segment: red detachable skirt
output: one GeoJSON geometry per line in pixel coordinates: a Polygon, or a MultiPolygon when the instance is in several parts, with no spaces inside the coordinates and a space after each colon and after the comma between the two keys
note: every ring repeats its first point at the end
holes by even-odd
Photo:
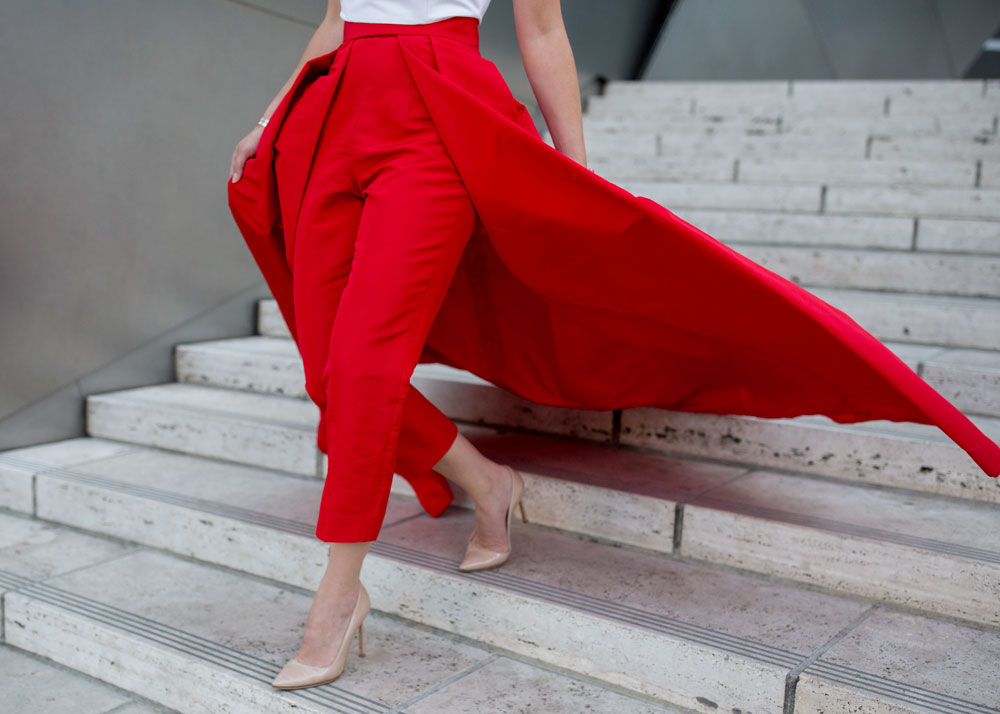
{"type": "MultiPolygon", "coordinates": [[[[543,142],[524,106],[514,98],[495,65],[479,54],[476,18],[459,17],[423,25],[354,24],[354,32],[395,34],[414,84],[466,186],[479,217],[418,360],[463,368],[506,390],[539,404],[589,410],[605,410],[649,406],[678,411],[772,418],[822,414],[840,423],[874,420],[906,421],[939,426],[990,477],[1000,476],[1000,447],[891,351],[846,314],[805,289],[754,262],[653,201],[609,182],[543,142]],[[413,49],[431,41],[433,61],[413,49]]],[[[350,56],[353,39],[347,35],[338,49],[309,61],[275,112],[239,182],[229,184],[229,205],[294,337],[296,333],[283,236],[294,235],[296,214],[281,215],[274,176],[272,142],[305,86],[325,75],[323,105],[335,102],[337,81],[350,56]]],[[[295,143],[311,158],[325,114],[298,119],[295,143]]],[[[421,501],[435,516],[445,505],[429,494],[451,493],[443,483],[428,486],[421,501]]]]}

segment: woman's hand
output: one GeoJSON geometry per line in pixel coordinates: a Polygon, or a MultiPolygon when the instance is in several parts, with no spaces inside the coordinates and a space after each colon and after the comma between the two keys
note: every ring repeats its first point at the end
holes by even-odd
{"type": "Polygon", "coordinates": [[[254,129],[237,144],[232,156],[230,172],[230,179],[233,183],[237,182],[242,174],[245,162],[251,157],[255,156],[258,144],[264,128],[258,125],[254,129]]]}

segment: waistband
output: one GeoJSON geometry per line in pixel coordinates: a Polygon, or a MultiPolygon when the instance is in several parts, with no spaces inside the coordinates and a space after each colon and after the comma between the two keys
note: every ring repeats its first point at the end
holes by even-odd
{"type": "Polygon", "coordinates": [[[399,24],[344,21],[343,40],[347,41],[362,37],[382,35],[412,34],[441,36],[464,42],[478,49],[479,43],[478,18],[470,16],[458,16],[423,24],[399,24]]]}

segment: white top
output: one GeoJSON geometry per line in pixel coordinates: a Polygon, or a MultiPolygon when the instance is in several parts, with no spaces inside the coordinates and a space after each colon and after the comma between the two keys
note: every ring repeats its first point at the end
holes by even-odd
{"type": "Polygon", "coordinates": [[[340,18],[344,20],[354,22],[404,24],[425,24],[453,17],[468,16],[475,17],[480,23],[490,3],[490,0],[341,0],[340,18]]]}

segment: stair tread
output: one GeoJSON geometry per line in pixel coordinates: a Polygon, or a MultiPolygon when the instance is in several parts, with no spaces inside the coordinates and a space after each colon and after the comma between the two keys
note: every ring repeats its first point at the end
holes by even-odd
{"type": "MultiPolygon", "coordinates": [[[[1000,564],[1000,506],[822,479],[721,465],[543,435],[473,428],[467,437],[486,457],[509,463],[533,478],[553,479],[563,483],[631,493],[662,501],[665,517],[676,502],[750,517],[876,540],[905,544],[914,549],[948,553],[952,556],[981,559],[1000,564]]],[[[167,451],[153,447],[135,446],[78,465],[50,467],[40,465],[37,471],[105,485],[129,484],[135,493],[158,499],[168,493],[245,518],[262,518],[299,530],[315,522],[323,484],[320,479],[304,478],[278,471],[167,451]]],[[[412,498],[392,497],[385,522],[410,518],[424,512],[412,498]]],[[[0,469],[6,462],[6,453],[0,453],[0,469]]],[[[525,499],[530,522],[531,497],[525,499]]],[[[75,440],[69,440],[66,448],[76,448],[75,440]]]]}
{"type": "MultiPolygon", "coordinates": [[[[465,699],[487,696],[512,707],[526,700],[549,701],[553,711],[577,711],[596,706],[602,711],[667,714],[675,710],[641,700],[491,651],[486,647],[423,629],[377,611],[378,600],[365,621],[366,658],[360,659],[353,643],[343,675],[331,686],[287,692],[272,689],[270,682],[287,659],[295,654],[311,596],[285,586],[139,547],[114,559],[55,575],[42,584],[23,583],[8,605],[33,628],[75,620],[64,639],[50,630],[48,641],[22,644],[38,646],[55,659],[75,659],[85,666],[105,663],[71,651],[77,635],[99,640],[120,664],[104,676],[114,679],[121,675],[141,693],[161,686],[140,673],[155,663],[160,681],[176,678],[180,686],[165,697],[194,698],[203,705],[225,696],[227,710],[235,702],[259,711],[290,701],[308,711],[338,711],[381,712],[405,703],[407,712],[462,712],[465,699]],[[122,641],[132,644],[115,653],[114,646],[122,641]],[[163,656],[166,649],[175,659],[163,656]]],[[[25,539],[44,537],[57,543],[72,542],[76,534],[52,524],[28,521],[31,532],[25,539]]],[[[0,560],[3,571],[18,567],[17,556],[0,560]]],[[[4,527],[26,519],[0,515],[4,527]]]]}

